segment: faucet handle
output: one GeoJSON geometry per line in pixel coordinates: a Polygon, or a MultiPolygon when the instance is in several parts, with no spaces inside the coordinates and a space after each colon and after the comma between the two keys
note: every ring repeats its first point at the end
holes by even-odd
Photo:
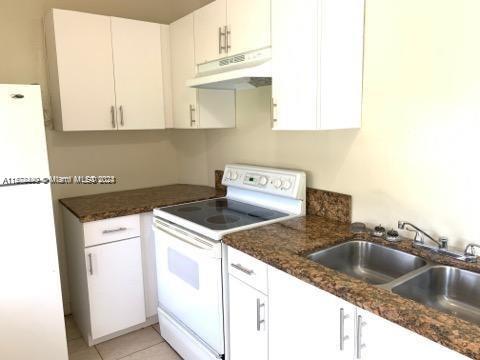
{"type": "Polygon", "coordinates": [[[443,249],[447,250],[448,248],[448,238],[443,236],[439,238],[439,248],[441,249],[443,249]]]}
{"type": "Polygon", "coordinates": [[[464,251],[464,254],[466,261],[471,262],[475,262],[477,261],[477,257],[476,253],[475,248],[480,248],[480,245],[472,243],[471,243],[467,245],[464,251]]]}

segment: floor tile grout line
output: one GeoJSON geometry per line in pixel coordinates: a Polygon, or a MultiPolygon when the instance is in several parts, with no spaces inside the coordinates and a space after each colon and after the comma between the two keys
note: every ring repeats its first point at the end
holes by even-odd
{"type": "Polygon", "coordinates": [[[137,353],[143,351],[144,351],[158,345],[163,343],[164,342],[166,341],[162,341],[160,342],[155,344],[147,347],[147,348],[142,349],[126,355],[119,358],[113,359],[111,360],[120,360],[137,353]]]}

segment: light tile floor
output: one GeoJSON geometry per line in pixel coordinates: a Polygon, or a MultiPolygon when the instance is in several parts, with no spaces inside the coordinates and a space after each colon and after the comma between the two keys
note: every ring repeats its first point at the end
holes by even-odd
{"type": "Polygon", "coordinates": [[[160,331],[158,324],[153,325],[116,338],[91,347],[88,347],[81,335],[72,317],[67,315],[65,322],[68,344],[69,360],[117,360],[121,359],[126,360],[182,360],[179,356],[165,341],[160,335],[160,331]]]}

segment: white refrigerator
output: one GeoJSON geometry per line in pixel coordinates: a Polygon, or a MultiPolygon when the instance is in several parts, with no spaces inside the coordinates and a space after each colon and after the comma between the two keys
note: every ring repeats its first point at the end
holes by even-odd
{"type": "Polygon", "coordinates": [[[35,85],[0,85],[0,359],[17,360],[68,360],[64,321],[52,203],[51,189],[49,184],[17,184],[15,178],[27,177],[44,178],[49,176],[49,170],[40,87],[35,85]]]}

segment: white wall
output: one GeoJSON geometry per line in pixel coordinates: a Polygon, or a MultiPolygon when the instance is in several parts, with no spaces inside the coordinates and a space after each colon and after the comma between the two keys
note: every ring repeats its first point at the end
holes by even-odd
{"type": "Polygon", "coordinates": [[[237,93],[237,130],[207,131],[208,171],[224,167],[227,162],[240,162],[307,169],[308,173],[308,186],[353,194],[353,220],[382,224],[395,227],[398,219],[410,220],[435,234],[446,234],[458,247],[469,241],[480,241],[480,228],[477,224],[480,213],[479,159],[480,149],[480,48],[478,37],[480,30],[480,2],[475,0],[367,0],[366,17],[363,125],[361,130],[314,132],[275,132],[270,129],[270,88],[237,93]]]}

